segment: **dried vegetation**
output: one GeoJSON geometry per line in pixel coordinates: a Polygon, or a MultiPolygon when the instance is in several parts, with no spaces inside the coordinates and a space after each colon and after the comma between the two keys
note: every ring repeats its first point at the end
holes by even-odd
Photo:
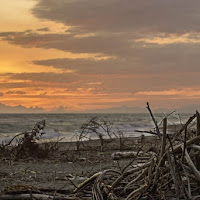
{"type": "Polygon", "coordinates": [[[56,144],[57,143],[45,143],[41,144],[40,141],[43,134],[45,134],[44,130],[45,126],[45,119],[41,121],[36,123],[32,130],[30,131],[26,131],[15,136],[8,142],[5,143],[5,142],[0,145],[0,156],[3,157],[9,157],[15,159],[15,160],[25,158],[31,157],[42,158],[46,157],[56,150],[57,149],[56,144]]]}

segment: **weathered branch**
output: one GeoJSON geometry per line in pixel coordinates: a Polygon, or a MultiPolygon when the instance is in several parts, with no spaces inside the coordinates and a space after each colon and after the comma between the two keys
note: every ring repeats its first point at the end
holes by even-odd
{"type": "Polygon", "coordinates": [[[198,181],[200,182],[200,173],[195,166],[193,162],[188,153],[187,149],[185,149],[185,156],[186,160],[193,171],[194,174],[198,181]]]}
{"type": "Polygon", "coordinates": [[[147,103],[147,107],[146,107],[148,110],[154,123],[156,130],[156,132],[159,138],[161,138],[161,134],[159,128],[157,124],[157,121],[155,119],[151,110],[148,102],[147,103]]]}

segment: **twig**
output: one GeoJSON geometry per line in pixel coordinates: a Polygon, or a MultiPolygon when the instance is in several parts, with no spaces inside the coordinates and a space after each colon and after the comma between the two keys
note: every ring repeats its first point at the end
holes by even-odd
{"type": "Polygon", "coordinates": [[[159,138],[161,138],[161,134],[157,124],[157,121],[155,119],[151,110],[148,102],[147,103],[147,107],[146,107],[150,113],[152,119],[155,125],[156,131],[157,134],[159,138]]]}
{"type": "Polygon", "coordinates": [[[123,168],[122,172],[126,172],[125,171],[136,159],[143,147],[144,146],[140,147],[138,151],[137,152],[136,156],[123,168]]]}
{"type": "MultiPolygon", "coordinates": [[[[162,139],[161,152],[160,157],[162,158],[165,152],[166,141],[167,137],[166,134],[167,136],[167,118],[164,118],[163,121],[163,132],[162,139]]],[[[162,167],[163,163],[163,161],[161,164],[162,167]]]]}
{"type": "Polygon", "coordinates": [[[138,130],[134,130],[134,132],[143,133],[148,133],[153,135],[157,135],[158,134],[154,132],[150,130],[151,131],[144,131],[138,130]]]}

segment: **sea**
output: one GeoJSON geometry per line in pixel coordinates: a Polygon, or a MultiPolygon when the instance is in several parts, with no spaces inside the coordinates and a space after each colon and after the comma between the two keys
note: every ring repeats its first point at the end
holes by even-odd
{"type": "MultiPolygon", "coordinates": [[[[137,131],[148,131],[154,129],[154,125],[152,121],[151,117],[149,113],[120,113],[116,114],[108,113],[104,114],[90,113],[74,113],[60,114],[44,113],[42,114],[0,114],[0,143],[4,143],[8,141],[13,138],[17,134],[32,130],[36,123],[40,121],[45,120],[46,125],[42,139],[48,141],[52,140],[61,141],[74,141],[78,138],[82,131],[81,127],[89,122],[93,118],[97,118],[104,122],[108,122],[110,129],[110,133],[114,136],[118,136],[122,133],[124,137],[139,137],[142,133],[137,131]]],[[[172,113],[168,118],[168,124],[177,124],[184,123],[192,114],[186,114],[172,113]]],[[[153,115],[154,116],[159,126],[162,126],[162,119],[169,114],[163,113],[158,113],[153,115]]],[[[96,137],[96,134],[91,134],[88,138],[96,137]]]]}

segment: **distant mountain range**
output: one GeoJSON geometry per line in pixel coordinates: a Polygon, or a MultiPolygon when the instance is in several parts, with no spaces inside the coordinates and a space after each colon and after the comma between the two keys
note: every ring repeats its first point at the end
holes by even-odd
{"type": "MultiPolygon", "coordinates": [[[[127,106],[113,107],[101,109],[96,109],[80,111],[69,111],[65,108],[61,106],[62,107],[51,109],[53,110],[48,112],[43,109],[44,108],[36,107],[31,107],[27,108],[21,105],[15,106],[7,106],[1,103],[0,104],[0,113],[144,113],[148,112],[144,104],[144,107],[135,107],[127,106]]],[[[197,110],[199,110],[200,112],[200,106],[198,105],[191,105],[183,107],[177,108],[167,109],[169,108],[157,108],[155,109],[152,104],[152,111],[155,113],[160,113],[165,112],[169,113],[175,110],[178,110],[179,112],[186,113],[193,113],[197,110]]]]}

